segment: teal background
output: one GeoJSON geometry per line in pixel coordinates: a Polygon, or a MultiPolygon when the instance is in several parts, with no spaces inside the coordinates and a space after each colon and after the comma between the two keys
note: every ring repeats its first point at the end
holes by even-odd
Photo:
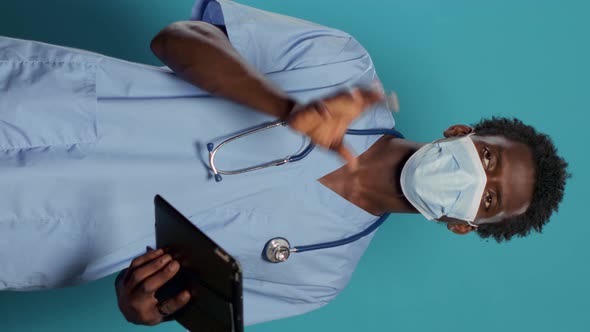
{"type": "MultiPolygon", "coordinates": [[[[459,237],[417,216],[395,215],[379,230],[347,288],[328,306],[306,315],[250,327],[247,332],[286,331],[490,331],[590,331],[590,252],[588,244],[590,225],[584,211],[589,165],[587,140],[590,44],[588,40],[590,1],[467,0],[359,1],[336,0],[242,1],[261,8],[303,18],[347,31],[357,38],[368,50],[386,87],[399,92],[401,112],[395,115],[399,129],[412,139],[427,141],[440,137],[447,126],[456,123],[472,123],[491,115],[516,116],[551,135],[574,175],[567,187],[565,200],[543,234],[498,245],[472,236],[459,237]]],[[[148,48],[151,37],[166,24],[188,18],[193,0],[14,1],[3,0],[0,9],[0,34],[87,49],[138,62],[159,64],[148,48]]],[[[183,331],[175,322],[152,328],[133,326],[125,321],[117,310],[112,277],[76,288],[30,293],[0,293],[0,331],[183,331]]]]}

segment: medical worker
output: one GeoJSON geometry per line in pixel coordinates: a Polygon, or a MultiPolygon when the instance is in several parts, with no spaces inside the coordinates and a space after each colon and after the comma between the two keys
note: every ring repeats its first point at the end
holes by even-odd
{"type": "Polygon", "coordinates": [[[243,268],[245,321],[247,325],[305,313],[328,304],[345,286],[375,232],[346,245],[294,254],[287,261],[277,264],[266,261],[261,254],[268,240],[281,236],[296,245],[316,244],[345,238],[363,231],[386,213],[418,212],[458,234],[474,233],[500,241],[542,230],[561,200],[568,171],[549,138],[515,119],[493,118],[472,126],[454,125],[443,131],[444,139],[427,145],[389,135],[358,136],[344,135],[346,129],[392,128],[395,123],[380,91],[373,63],[364,48],[347,33],[293,18],[261,11],[229,1],[198,0],[191,21],[174,23],[155,36],[151,49],[170,68],[159,68],[131,63],[83,51],[10,38],[0,38],[0,245],[0,289],[27,290],[60,287],[91,281],[122,270],[115,284],[121,311],[131,323],[157,325],[189,301],[191,296],[185,291],[159,304],[153,293],[176,273],[179,264],[161,250],[145,252],[147,246],[154,246],[153,197],[159,193],[242,263],[243,268]],[[320,146],[301,161],[215,180],[209,167],[207,146],[265,122],[281,119],[288,124],[231,143],[217,154],[218,169],[238,169],[299,152],[311,140],[320,146]]]}

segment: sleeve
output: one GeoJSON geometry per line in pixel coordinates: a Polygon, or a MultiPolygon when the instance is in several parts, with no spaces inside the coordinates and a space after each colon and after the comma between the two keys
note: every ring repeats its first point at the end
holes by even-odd
{"type": "Polygon", "coordinates": [[[318,66],[362,57],[367,52],[361,47],[352,47],[351,36],[339,30],[326,27],[299,19],[253,8],[230,1],[222,0],[198,0],[193,8],[191,20],[201,20],[212,24],[225,26],[231,43],[246,60],[264,74],[318,66]]]}
{"type": "Polygon", "coordinates": [[[299,315],[318,309],[324,306],[339,293],[336,289],[321,286],[299,285],[280,284],[256,279],[244,279],[244,319],[245,325],[251,325],[269,321],[276,320],[299,315]]]}

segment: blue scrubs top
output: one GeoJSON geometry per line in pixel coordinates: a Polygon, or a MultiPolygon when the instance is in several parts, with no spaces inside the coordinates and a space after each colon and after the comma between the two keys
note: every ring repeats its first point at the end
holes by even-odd
{"type": "MultiPolygon", "coordinates": [[[[97,279],[127,267],[131,260],[145,251],[146,245],[155,245],[153,196],[160,193],[214,240],[239,260],[243,268],[245,321],[247,325],[303,313],[324,306],[344,288],[373,235],[344,246],[293,255],[287,262],[273,265],[260,258],[264,244],[273,237],[284,236],[294,245],[306,245],[341,239],[362,231],[377,219],[316,181],[344,164],[335,153],[317,148],[303,161],[229,177],[216,184],[208,170],[206,145],[274,118],[229,101],[214,97],[179,79],[169,69],[136,64],[89,52],[0,36],[0,250],[0,289],[24,290],[68,286],[97,279]]],[[[303,103],[355,86],[366,85],[377,79],[372,61],[365,50],[350,35],[334,29],[220,0],[196,2],[192,18],[226,26],[231,42],[241,55],[274,83],[303,103]]],[[[234,169],[293,154],[307,144],[307,139],[287,128],[278,128],[244,139],[219,151],[217,163],[221,169],[234,169]]],[[[391,128],[395,124],[391,114],[382,103],[366,111],[350,128],[391,128]]],[[[360,155],[379,138],[375,136],[346,136],[347,143],[360,155]]]]}

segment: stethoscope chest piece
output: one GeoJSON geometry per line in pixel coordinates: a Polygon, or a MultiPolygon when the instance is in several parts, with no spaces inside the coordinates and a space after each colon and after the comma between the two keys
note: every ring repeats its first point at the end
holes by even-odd
{"type": "Polygon", "coordinates": [[[291,252],[290,248],[290,244],[287,239],[279,237],[271,239],[267,242],[264,248],[263,253],[264,258],[270,262],[274,263],[278,263],[286,261],[289,257],[291,252]]]}

